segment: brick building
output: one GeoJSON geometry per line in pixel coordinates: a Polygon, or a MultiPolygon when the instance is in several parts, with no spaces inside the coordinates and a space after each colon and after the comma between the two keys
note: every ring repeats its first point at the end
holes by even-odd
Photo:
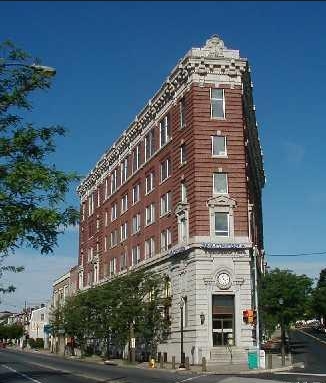
{"type": "Polygon", "coordinates": [[[183,301],[184,349],[186,354],[195,364],[204,356],[209,360],[229,358],[225,346],[227,342],[233,343],[234,357],[243,358],[247,347],[253,345],[254,328],[242,321],[242,310],[255,307],[255,274],[262,272],[264,264],[261,195],[265,180],[253,100],[249,66],[247,60],[239,56],[239,51],[226,48],[222,40],[214,36],[201,48],[192,48],[177,64],[159,90],[100,160],[78,188],[81,204],[80,244],[77,287],[82,290],[107,281],[114,275],[142,267],[157,270],[168,279],[170,286],[167,290],[172,302],[168,314],[171,319],[170,337],[159,348],[170,361],[173,354],[180,359],[180,302],[183,301]]]}

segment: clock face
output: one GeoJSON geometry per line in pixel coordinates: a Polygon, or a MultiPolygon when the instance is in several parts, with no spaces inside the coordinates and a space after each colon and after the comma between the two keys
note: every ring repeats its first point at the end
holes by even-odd
{"type": "Polygon", "coordinates": [[[230,282],[230,277],[227,273],[223,272],[218,275],[218,285],[219,283],[220,287],[225,288],[229,286],[230,282]]]}

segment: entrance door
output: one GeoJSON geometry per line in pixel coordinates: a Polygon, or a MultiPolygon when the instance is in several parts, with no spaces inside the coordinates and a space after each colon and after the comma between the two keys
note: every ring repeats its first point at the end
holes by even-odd
{"type": "Polygon", "coordinates": [[[213,346],[223,346],[227,345],[229,336],[234,339],[234,295],[213,295],[212,304],[212,326],[213,346]]]}

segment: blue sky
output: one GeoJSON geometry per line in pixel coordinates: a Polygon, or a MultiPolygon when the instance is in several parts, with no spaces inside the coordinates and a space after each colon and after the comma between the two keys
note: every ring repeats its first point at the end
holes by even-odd
{"type": "MultiPolygon", "coordinates": [[[[54,159],[59,167],[86,175],[103,153],[129,124],[160,86],[179,59],[192,47],[201,47],[212,34],[219,34],[228,48],[239,49],[242,57],[247,57],[251,64],[254,87],[254,98],[267,179],[263,195],[265,246],[266,254],[286,254],[325,251],[326,216],[325,212],[326,194],[324,143],[326,139],[324,115],[325,106],[326,2],[125,2],[9,2],[1,1],[0,40],[9,39],[42,60],[43,64],[56,67],[57,73],[50,91],[35,96],[34,111],[28,116],[29,120],[39,124],[60,123],[70,131],[66,137],[57,141],[58,146],[54,159]]],[[[52,281],[77,262],[78,236],[77,230],[70,230],[62,237],[53,257],[45,257],[29,250],[21,250],[11,259],[13,263],[26,265],[26,271],[18,275],[7,275],[5,280],[14,282],[18,288],[15,294],[4,297],[0,309],[20,310],[26,300],[31,304],[49,299],[52,281]]],[[[293,257],[267,257],[268,263],[273,267],[289,268],[298,273],[317,277],[321,268],[326,267],[325,255],[293,257]]],[[[77,206],[79,201],[73,187],[67,201],[77,206]]]]}

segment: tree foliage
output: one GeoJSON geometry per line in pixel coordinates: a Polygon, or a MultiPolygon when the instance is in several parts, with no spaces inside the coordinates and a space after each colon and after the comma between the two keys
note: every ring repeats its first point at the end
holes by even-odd
{"type": "Polygon", "coordinates": [[[312,299],[312,309],[315,315],[321,319],[323,318],[325,321],[326,315],[326,268],[325,268],[321,270],[317,285],[313,292],[312,299]]]}
{"type": "Polygon", "coordinates": [[[163,339],[168,322],[162,317],[164,305],[162,297],[164,284],[162,277],[154,273],[138,271],[114,279],[104,285],[84,291],[68,299],[64,306],[55,310],[52,321],[54,329],[64,328],[66,334],[75,337],[80,345],[83,353],[85,349],[87,340],[92,338],[101,339],[107,347],[106,354],[110,354],[110,344],[114,343],[115,347],[121,350],[130,340],[131,327],[138,342],[143,344],[148,353],[154,353],[158,342],[163,339]],[[60,323],[55,321],[61,317],[60,323]]]}
{"type": "MultiPolygon", "coordinates": [[[[37,91],[50,89],[52,79],[32,65],[32,57],[9,41],[0,44],[0,218],[0,254],[2,258],[21,246],[28,246],[46,253],[52,252],[57,242],[57,238],[64,228],[78,221],[78,213],[73,207],[64,205],[65,196],[71,183],[80,179],[75,173],[61,171],[48,160],[50,154],[55,151],[55,137],[65,135],[65,129],[57,125],[36,127],[31,123],[24,121],[28,110],[32,109],[31,96],[37,91]]],[[[3,287],[2,292],[9,291],[3,287]]]]}
{"type": "Polygon", "coordinates": [[[15,323],[11,325],[0,325],[0,339],[18,339],[23,335],[24,331],[23,327],[22,325],[18,323],[15,323]]]}
{"type": "Polygon", "coordinates": [[[285,326],[289,326],[294,321],[304,318],[308,309],[311,298],[313,280],[305,275],[297,275],[289,270],[281,270],[277,268],[264,275],[260,283],[259,293],[260,297],[259,301],[261,317],[263,324],[267,332],[272,332],[277,324],[281,322],[282,316],[285,326]],[[281,297],[283,300],[283,304],[280,304],[281,297]]]}

